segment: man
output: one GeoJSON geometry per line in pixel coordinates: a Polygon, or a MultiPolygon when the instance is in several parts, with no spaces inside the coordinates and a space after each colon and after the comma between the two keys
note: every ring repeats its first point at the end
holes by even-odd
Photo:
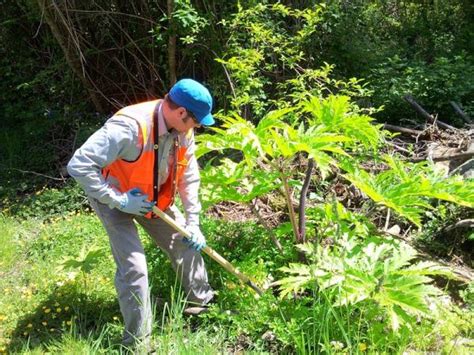
{"type": "Polygon", "coordinates": [[[212,113],[212,98],[206,87],[191,79],[183,79],[176,83],[163,100],[156,100],[126,107],[116,113],[77,150],[68,165],[68,173],[76,179],[88,195],[91,204],[108,233],[111,248],[116,265],[115,285],[125,325],[123,341],[125,345],[134,344],[137,339],[146,338],[151,329],[147,266],[143,247],[139,239],[135,221],[142,225],[157,245],[166,252],[181,280],[188,302],[204,306],[213,298],[213,291],[208,282],[207,272],[199,250],[205,246],[205,239],[199,228],[199,213],[201,208],[198,198],[200,180],[197,161],[195,155],[194,128],[201,125],[208,126],[214,124],[212,113]],[[186,243],[172,228],[151,213],[154,204],[188,229],[192,236],[186,243]],[[180,194],[186,217],[182,215],[173,204],[176,191],[180,194]]]}

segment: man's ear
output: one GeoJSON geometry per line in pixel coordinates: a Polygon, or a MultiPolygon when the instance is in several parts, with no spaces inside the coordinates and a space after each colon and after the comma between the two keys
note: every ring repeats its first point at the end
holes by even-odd
{"type": "Polygon", "coordinates": [[[178,113],[180,118],[182,119],[186,117],[187,116],[187,112],[186,108],[185,108],[181,106],[178,109],[178,113]]]}

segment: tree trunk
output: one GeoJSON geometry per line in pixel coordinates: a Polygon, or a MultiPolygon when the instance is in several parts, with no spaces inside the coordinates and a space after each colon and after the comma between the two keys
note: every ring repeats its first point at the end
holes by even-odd
{"type": "Polygon", "coordinates": [[[177,79],[176,68],[176,38],[177,40],[175,22],[173,18],[174,4],[174,0],[167,0],[167,8],[169,23],[169,27],[168,50],[168,62],[169,70],[170,86],[172,86],[176,83],[177,79]]]}
{"type": "Polygon", "coordinates": [[[46,22],[50,28],[53,35],[58,42],[64,54],[66,61],[73,72],[79,79],[88,93],[97,111],[103,113],[105,111],[93,85],[88,79],[85,74],[85,69],[81,62],[80,57],[75,50],[74,45],[80,52],[80,48],[77,48],[78,43],[74,44],[70,35],[72,28],[62,31],[56,21],[56,17],[54,14],[54,4],[48,0],[38,0],[38,4],[42,13],[43,13],[46,22]]]}

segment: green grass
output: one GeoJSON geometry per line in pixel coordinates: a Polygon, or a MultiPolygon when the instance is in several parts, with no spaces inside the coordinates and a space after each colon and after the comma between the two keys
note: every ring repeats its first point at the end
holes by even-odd
{"type": "MultiPolygon", "coordinates": [[[[166,306],[155,307],[151,345],[159,354],[212,354],[244,351],[246,353],[393,353],[433,351],[468,353],[473,334],[472,313],[460,311],[433,314],[433,319],[420,322],[416,329],[399,333],[389,332],[378,324],[370,313],[371,307],[357,306],[334,307],[329,296],[317,292],[282,300],[270,289],[258,300],[252,292],[214,262],[206,257],[211,282],[218,292],[219,300],[210,313],[198,318],[186,318],[182,315],[183,301],[170,264],[164,253],[156,249],[141,230],[148,260],[152,295],[166,298],[166,306]]],[[[0,353],[52,354],[121,354],[122,350],[120,343],[123,325],[113,285],[114,265],[108,246],[108,239],[99,221],[92,213],[73,212],[62,217],[48,215],[42,219],[30,217],[21,219],[0,214],[0,290],[0,353]],[[104,248],[106,252],[97,259],[97,263],[89,274],[61,268],[65,260],[78,258],[83,248],[104,248]]],[[[204,218],[203,228],[211,245],[226,258],[261,284],[282,276],[277,269],[295,257],[291,239],[282,239],[286,252],[281,254],[276,251],[262,229],[252,223],[225,223],[204,218]]]]}

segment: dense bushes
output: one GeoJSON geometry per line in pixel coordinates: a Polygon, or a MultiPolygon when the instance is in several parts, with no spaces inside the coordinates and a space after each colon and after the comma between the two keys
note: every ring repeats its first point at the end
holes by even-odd
{"type": "Polygon", "coordinates": [[[415,117],[414,113],[402,98],[406,95],[412,95],[431,113],[438,114],[440,119],[463,125],[464,123],[460,118],[455,116],[454,111],[449,101],[463,103],[463,110],[471,117],[474,113],[474,98],[471,82],[467,79],[474,76],[473,58],[465,53],[461,54],[450,58],[444,57],[438,57],[434,59],[433,63],[429,64],[421,60],[409,60],[398,57],[389,58],[384,62],[379,64],[372,70],[368,79],[373,90],[373,101],[378,105],[384,105],[383,116],[390,121],[398,121],[415,117]]]}
{"type": "Polygon", "coordinates": [[[168,18],[166,2],[136,4],[125,2],[99,2],[78,6],[66,3],[52,7],[50,1],[39,1],[49,12],[42,11],[35,2],[23,0],[4,4],[0,20],[1,55],[0,112],[3,127],[0,143],[0,177],[4,180],[30,179],[14,169],[29,170],[57,177],[67,158],[90,130],[79,125],[94,126],[103,122],[103,116],[94,116],[98,100],[105,116],[121,105],[161,95],[169,88],[169,40],[176,36],[175,70],[178,77],[191,76],[204,81],[212,88],[216,98],[216,109],[238,109],[245,117],[258,121],[267,110],[286,103],[291,106],[295,100],[293,88],[304,89],[323,95],[340,92],[365,99],[358,102],[363,106],[386,106],[377,116],[382,121],[395,121],[415,117],[400,97],[410,92],[431,112],[439,113],[445,122],[456,120],[448,101],[454,100],[472,115],[473,95],[468,79],[472,74],[472,42],[470,37],[472,26],[472,7],[465,0],[425,2],[377,1],[371,2],[338,0],[321,3],[293,1],[245,1],[226,3],[212,1],[198,2],[176,0],[173,17],[168,18]],[[60,46],[47,24],[51,18],[68,46],[60,46]],[[25,147],[32,147],[28,156],[22,153],[25,147]],[[351,78],[366,79],[364,88],[361,82],[351,78]]]}

